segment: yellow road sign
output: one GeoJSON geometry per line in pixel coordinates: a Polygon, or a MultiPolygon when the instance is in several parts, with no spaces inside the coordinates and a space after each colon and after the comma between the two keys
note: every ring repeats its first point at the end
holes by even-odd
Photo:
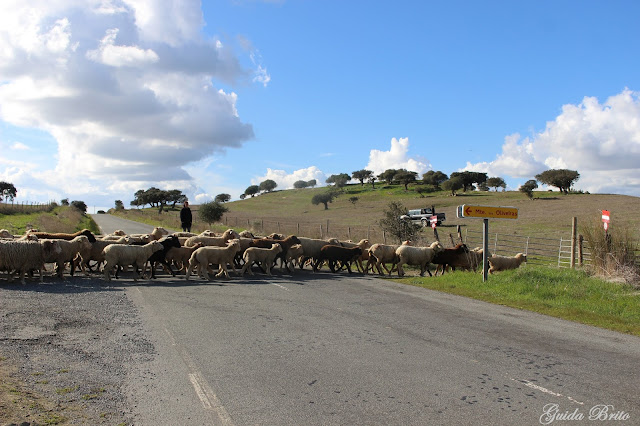
{"type": "Polygon", "coordinates": [[[458,217],[467,218],[465,217],[483,218],[506,219],[518,219],[518,209],[514,207],[504,207],[467,205],[463,205],[458,207],[458,217]]]}

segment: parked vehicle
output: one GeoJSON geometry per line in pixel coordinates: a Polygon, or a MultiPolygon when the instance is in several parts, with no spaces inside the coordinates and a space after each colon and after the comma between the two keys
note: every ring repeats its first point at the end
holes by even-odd
{"type": "Polygon", "coordinates": [[[433,205],[431,208],[412,209],[408,211],[405,215],[400,216],[400,219],[405,220],[410,220],[414,223],[420,223],[423,227],[430,226],[431,222],[431,217],[436,215],[437,219],[437,226],[440,226],[446,219],[445,213],[435,213],[435,209],[433,205]]]}

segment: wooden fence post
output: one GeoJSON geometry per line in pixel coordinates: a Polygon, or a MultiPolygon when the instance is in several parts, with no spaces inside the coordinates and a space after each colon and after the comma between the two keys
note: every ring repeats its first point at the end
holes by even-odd
{"type": "Polygon", "coordinates": [[[580,234],[578,238],[578,262],[579,266],[583,266],[583,245],[584,239],[583,235],[580,234]]]}
{"type": "Polygon", "coordinates": [[[572,224],[571,245],[571,249],[570,268],[573,269],[575,268],[576,246],[577,223],[577,217],[573,217],[572,220],[572,224]]]}

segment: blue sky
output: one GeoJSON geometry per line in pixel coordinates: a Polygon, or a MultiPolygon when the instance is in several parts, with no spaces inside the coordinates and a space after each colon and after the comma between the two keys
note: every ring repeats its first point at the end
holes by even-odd
{"type": "Polygon", "coordinates": [[[368,168],[376,172],[403,167],[417,172],[474,170],[505,178],[511,190],[548,168],[568,168],[581,172],[576,189],[640,196],[640,28],[637,24],[640,3],[633,1],[435,1],[228,0],[208,1],[170,0],[37,0],[26,2],[7,0],[0,5],[0,178],[18,188],[17,201],[82,200],[91,208],[110,208],[118,198],[128,206],[138,188],[182,189],[194,203],[208,201],[221,192],[236,198],[250,185],[271,177],[284,190],[296,181],[314,179],[323,184],[328,175],[368,168]]]}

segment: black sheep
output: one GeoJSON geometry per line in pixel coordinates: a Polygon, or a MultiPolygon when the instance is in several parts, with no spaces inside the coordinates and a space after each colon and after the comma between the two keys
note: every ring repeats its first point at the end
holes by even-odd
{"type": "Polygon", "coordinates": [[[156,252],[152,254],[148,261],[151,266],[151,278],[155,278],[156,263],[162,263],[166,269],[170,272],[173,277],[175,274],[165,257],[170,248],[175,247],[180,247],[181,245],[178,237],[172,235],[168,235],[157,241],[163,245],[163,249],[156,252]]]}

